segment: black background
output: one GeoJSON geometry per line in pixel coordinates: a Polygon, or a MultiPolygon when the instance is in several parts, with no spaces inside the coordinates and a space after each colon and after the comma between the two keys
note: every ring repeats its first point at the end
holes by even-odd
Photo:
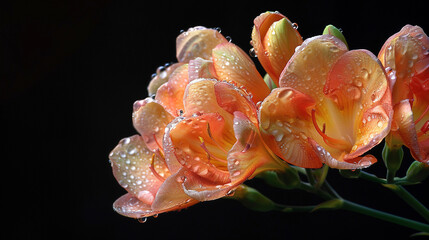
{"type": "MultiPolygon", "coordinates": [[[[304,213],[261,213],[253,212],[230,200],[220,200],[201,203],[182,211],[162,214],[157,218],[150,218],[143,224],[115,213],[111,206],[114,200],[126,192],[115,182],[107,156],[121,138],[135,134],[131,121],[132,102],[147,97],[146,85],[158,66],[175,61],[175,39],[179,32],[193,26],[220,27],[224,36],[230,36],[233,42],[248,52],[253,19],[266,10],[279,11],[298,24],[300,32],[304,39],[321,33],[327,24],[332,24],[342,29],[351,49],[365,48],[377,54],[385,40],[407,23],[420,26],[428,31],[427,13],[428,4],[423,1],[391,1],[384,3],[376,1],[278,1],[274,4],[267,1],[250,1],[238,4],[232,1],[171,2],[161,1],[53,1],[16,2],[3,6],[0,24],[1,54],[1,103],[2,135],[5,140],[2,146],[2,180],[3,216],[7,226],[2,226],[3,239],[23,237],[30,239],[59,239],[71,237],[78,239],[199,239],[203,238],[294,239],[309,239],[327,237],[335,239],[374,238],[394,236],[403,240],[416,231],[356,214],[343,211],[304,213]]],[[[380,186],[360,180],[348,180],[339,176],[334,169],[327,178],[342,196],[368,206],[418,220],[423,220],[392,193],[380,186]]],[[[278,202],[286,204],[318,204],[322,199],[299,191],[281,191],[269,188],[255,180],[247,182],[278,202]]],[[[406,188],[428,206],[427,185],[406,188]]],[[[383,176],[384,168],[381,160],[367,171],[383,176]]],[[[408,165],[412,159],[407,155],[403,165],[408,165]]],[[[373,154],[380,158],[379,147],[373,154]]]]}

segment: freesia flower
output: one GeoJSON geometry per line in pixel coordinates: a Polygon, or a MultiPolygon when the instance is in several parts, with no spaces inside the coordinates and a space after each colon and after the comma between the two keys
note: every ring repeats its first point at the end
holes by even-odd
{"type": "Polygon", "coordinates": [[[276,85],[278,86],[280,74],[286,65],[288,61],[294,53],[296,47],[302,44],[302,38],[297,30],[297,25],[293,23],[283,15],[277,12],[265,12],[254,19],[254,25],[252,33],[252,40],[251,42],[254,48],[255,53],[262,65],[276,85]]]}
{"type": "Polygon", "coordinates": [[[394,114],[391,132],[387,138],[387,142],[391,147],[396,148],[404,144],[409,148],[414,158],[419,161],[429,163],[429,136],[428,132],[429,126],[429,38],[420,27],[416,26],[406,25],[397,33],[392,36],[386,41],[381,50],[378,57],[385,67],[391,78],[396,80],[393,87],[392,94],[392,100],[394,107],[394,114]]]}
{"type": "Polygon", "coordinates": [[[151,216],[164,212],[188,207],[200,201],[216,199],[232,193],[246,179],[263,170],[285,168],[272,152],[266,148],[259,131],[255,102],[263,99],[269,94],[269,90],[250,58],[240,48],[229,42],[216,30],[197,27],[181,34],[177,39],[177,57],[179,62],[172,65],[153,79],[148,90],[156,93],[154,97],[134,102],[133,125],[139,134],[122,140],[110,154],[110,158],[115,178],[128,192],[114,203],[114,209],[122,215],[138,218],[151,216]]]}
{"type": "Polygon", "coordinates": [[[392,113],[390,83],[382,66],[374,55],[366,50],[348,50],[345,44],[334,36],[323,35],[308,39],[300,46],[287,64],[280,77],[280,88],[274,89],[261,105],[259,116],[261,129],[272,135],[268,143],[275,153],[291,164],[307,168],[319,168],[324,163],[334,168],[347,169],[353,169],[367,167],[376,161],[375,157],[371,155],[360,156],[379,143],[388,133],[390,129],[392,113]]]}

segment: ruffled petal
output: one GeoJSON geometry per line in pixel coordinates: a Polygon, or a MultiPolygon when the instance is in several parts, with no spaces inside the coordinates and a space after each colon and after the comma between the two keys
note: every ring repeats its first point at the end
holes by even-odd
{"type": "Polygon", "coordinates": [[[235,82],[239,86],[244,87],[247,91],[253,95],[253,100],[255,103],[264,99],[270,92],[270,90],[257,70],[253,62],[245,52],[235,45],[228,42],[229,43],[224,43],[217,46],[213,50],[213,61],[217,76],[219,80],[223,80],[235,82]]]}
{"type": "Polygon", "coordinates": [[[230,149],[235,140],[232,131],[231,126],[226,125],[222,116],[217,113],[207,113],[202,115],[185,118],[176,124],[170,129],[169,136],[174,147],[174,153],[178,162],[188,171],[217,184],[224,184],[230,182],[226,159],[227,149],[230,149]]]}
{"type": "Polygon", "coordinates": [[[280,87],[290,87],[308,95],[319,102],[324,98],[323,90],[328,74],[332,67],[341,55],[343,55],[347,50],[347,46],[342,41],[331,35],[322,35],[307,39],[303,43],[297,50],[288,63],[280,76],[280,87]]]}
{"type": "Polygon", "coordinates": [[[136,130],[140,133],[146,145],[151,151],[155,151],[160,148],[161,152],[162,150],[161,145],[165,127],[173,120],[173,116],[164,109],[164,107],[152,99],[147,97],[146,99],[134,102],[134,109],[132,117],[134,126],[136,130]]]}
{"type": "Polygon", "coordinates": [[[119,184],[140,201],[148,205],[151,205],[159,188],[163,182],[162,180],[157,177],[151,169],[153,163],[153,168],[160,177],[167,178],[170,174],[163,159],[159,157],[148,149],[140,136],[135,135],[131,137],[122,139],[116,147],[112,151],[109,156],[112,165],[113,173],[119,184]]]}
{"type": "Polygon", "coordinates": [[[189,82],[188,73],[188,64],[184,64],[176,69],[171,75],[167,82],[160,86],[156,94],[155,99],[164,106],[164,107],[170,114],[174,116],[178,116],[180,111],[184,109],[183,101],[182,101],[186,87],[189,82]]]}
{"type": "Polygon", "coordinates": [[[376,145],[387,135],[390,130],[391,120],[393,112],[391,104],[390,79],[387,78],[383,68],[377,59],[371,52],[364,50],[352,50],[342,55],[334,65],[331,70],[324,88],[324,94],[334,102],[335,108],[331,104],[327,106],[322,105],[316,110],[323,110],[321,117],[326,124],[326,134],[332,137],[349,141],[351,149],[344,149],[351,152],[345,156],[345,160],[355,158],[364,153],[376,145]]]}
{"type": "Polygon", "coordinates": [[[176,55],[179,62],[184,62],[186,63],[193,59],[199,57],[207,60],[211,60],[211,52],[214,47],[224,42],[229,42],[225,37],[216,30],[203,27],[193,27],[182,33],[177,37],[176,42],[176,55]]]}
{"type": "Polygon", "coordinates": [[[241,89],[236,87],[229,83],[225,82],[217,82],[214,86],[215,95],[216,95],[217,104],[223,109],[228,112],[231,116],[237,111],[242,112],[249,117],[251,121],[257,124],[258,120],[257,119],[257,113],[256,106],[251,100],[249,96],[241,89]]]}
{"type": "Polygon", "coordinates": [[[267,133],[272,135],[271,141],[267,141],[273,151],[284,160],[296,166],[308,168],[318,168],[322,166],[322,163],[312,146],[309,144],[308,139],[315,135],[313,132],[314,127],[310,113],[310,109],[313,108],[316,102],[309,96],[294,89],[288,88],[278,88],[273,90],[271,94],[264,100],[261,106],[259,116],[261,129],[267,133]]]}

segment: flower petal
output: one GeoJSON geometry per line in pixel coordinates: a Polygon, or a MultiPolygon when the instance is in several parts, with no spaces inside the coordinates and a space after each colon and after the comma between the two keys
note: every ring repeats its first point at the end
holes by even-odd
{"type": "Polygon", "coordinates": [[[269,94],[270,90],[257,70],[253,62],[245,52],[235,45],[229,42],[218,45],[212,51],[214,65],[218,79],[221,80],[232,81],[244,88],[253,95],[253,100],[255,103],[262,100],[269,94]]]}
{"type": "Polygon", "coordinates": [[[171,115],[175,116],[179,116],[179,111],[184,109],[183,102],[182,101],[186,87],[189,82],[188,73],[188,64],[184,64],[176,69],[171,75],[167,82],[160,86],[156,94],[155,99],[160,102],[171,115]]]}
{"type": "Polygon", "coordinates": [[[271,141],[268,142],[273,151],[284,160],[294,165],[307,168],[320,168],[322,164],[318,156],[307,140],[313,136],[312,129],[314,129],[311,116],[308,109],[314,107],[315,101],[309,96],[294,89],[288,88],[278,88],[273,90],[271,94],[264,100],[261,106],[259,116],[261,129],[272,135],[271,141]]]}
{"type": "Polygon", "coordinates": [[[237,111],[242,112],[252,120],[256,125],[258,121],[257,118],[257,114],[256,105],[252,102],[250,98],[243,90],[236,87],[229,83],[225,82],[218,82],[214,84],[214,89],[218,105],[232,116],[237,111]]]}
{"type": "Polygon", "coordinates": [[[336,107],[325,107],[322,117],[327,125],[327,134],[335,138],[341,138],[348,139],[351,144],[351,151],[344,159],[355,158],[367,151],[379,143],[389,133],[393,111],[391,105],[390,82],[377,58],[371,52],[364,50],[352,50],[342,55],[333,66],[329,74],[324,89],[324,93],[334,102],[336,107]],[[332,133],[332,129],[337,130],[332,133]]]}
{"type": "Polygon", "coordinates": [[[198,201],[186,195],[183,189],[182,184],[184,180],[183,175],[184,177],[183,168],[176,173],[167,178],[164,182],[160,188],[152,205],[152,210],[155,211],[162,212],[182,209],[198,203],[198,201]]]}
{"type": "Polygon", "coordinates": [[[225,120],[217,113],[208,113],[200,115],[188,117],[174,125],[170,131],[169,136],[174,147],[174,153],[178,161],[186,170],[210,181],[217,185],[228,183],[230,180],[227,170],[226,155],[227,149],[230,149],[235,139],[229,126],[225,124],[225,120]]]}
{"type": "Polygon", "coordinates": [[[189,61],[189,68],[188,72],[189,77],[189,81],[192,81],[201,78],[216,78],[214,66],[212,61],[206,60],[198,57],[198,58],[189,61]]]}
{"type": "Polygon", "coordinates": [[[167,82],[171,75],[179,66],[183,65],[183,63],[176,63],[169,66],[165,69],[163,69],[163,67],[158,68],[156,74],[156,76],[152,78],[149,84],[147,89],[148,89],[149,96],[155,95],[159,87],[166,82],[167,82]]]}
{"type": "Polygon", "coordinates": [[[222,34],[221,34],[216,30],[203,27],[195,27],[189,29],[178,36],[176,40],[176,55],[179,62],[188,62],[193,59],[200,57],[209,61],[211,57],[211,52],[214,47],[224,42],[228,42],[228,40],[224,38],[222,34]]]}
{"type": "Polygon", "coordinates": [[[398,133],[404,143],[410,150],[412,154],[415,159],[421,161],[424,159],[419,143],[413,116],[413,112],[412,110],[410,100],[406,99],[395,105],[393,119],[399,127],[397,131],[392,134],[398,133]]]}
{"type": "Polygon", "coordinates": [[[134,102],[133,120],[133,124],[135,128],[141,135],[146,145],[151,151],[155,151],[161,147],[162,141],[163,136],[165,127],[173,120],[173,116],[166,111],[163,106],[162,106],[151,98],[146,98],[146,99],[134,102]]]}
{"type": "Polygon", "coordinates": [[[150,204],[147,204],[141,201],[132,194],[128,193],[127,193],[116,200],[113,205],[113,209],[118,213],[124,216],[133,218],[137,218],[148,217],[156,214],[156,212],[153,212],[150,204]]]}
{"type": "Polygon", "coordinates": [[[308,95],[317,101],[319,101],[324,98],[323,91],[327,76],[331,68],[338,58],[347,51],[347,47],[342,41],[331,35],[322,35],[307,39],[303,43],[297,50],[288,63],[280,76],[280,87],[290,87],[308,95]]]}
{"type": "Polygon", "coordinates": [[[136,135],[131,137],[122,139],[116,147],[112,151],[109,156],[112,165],[113,173],[119,184],[142,202],[149,205],[152,203],[158,190],[162,183],[160,179],[155,176],[151,169],[152,161],[154,170],[162,177],[166,177],[170,175],[168,169],[166,168],[164,160],[149,150],[140,136],[136,135]]]}

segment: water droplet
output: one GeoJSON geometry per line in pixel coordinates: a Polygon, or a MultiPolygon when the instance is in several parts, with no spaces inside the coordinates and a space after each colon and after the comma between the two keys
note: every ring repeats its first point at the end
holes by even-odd
{"type": "Polygon", "coordinates": [[[142,217],[144,218],[139,218],[137,219],[139,223],[145,223],[147,221],[147,217],[142,217]]]}
{"type": "Polygon", "coordinates": [[[292,27],[295,29],[298,29],[298,24],[296,23],[292,23],[292,27]]]}
{"type": "Polygon", "coordinates": [[[232,38],[229,36],[227,36],[225,37],[228,42],[232,42],[232,38]]]}
{"type": "Polygon", "coordinates": [[[381,121],[380,120],[377,124],[377,125],[380,129],[383,125],[383,122],[381,121]]]}
{"type": "Polygon", "coordinates": [[[252,57],[257,57],[257,54],[255,49],[253,48],[252,47],[249,51],[249,55],[252,57]]]}
{"type": "Polygon", "coordinates": [[[235,191],[236,190],[232,189],[228,191],[226,195],[226,196],[230,196],[234,195],[235,191]]]}

